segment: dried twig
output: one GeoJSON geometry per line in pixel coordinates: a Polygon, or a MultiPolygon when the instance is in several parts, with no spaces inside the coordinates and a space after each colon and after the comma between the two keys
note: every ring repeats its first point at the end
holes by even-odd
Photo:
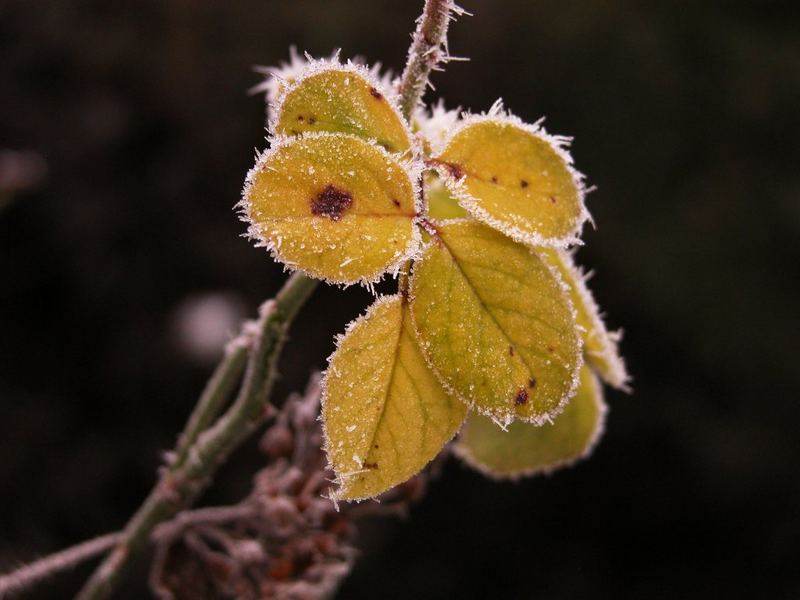
{"type": "Polygon", "coordinates": [[[121,539],[121,532],[114,532],[86,541],[23,566],[6,575],[0,576],[0,599],[8,598],[20,592],[29,590],[39,582],[56,574],[73,568],[78,565],[107,551],[121,539]]]}
{"type": "MultiPolygon", "coordinates": [[[[268,403],[275,377],[276,365],[286,338],[286,329],[318,283],[298,273],[291,276],[275,300],[262,306],[262,313],[255,329],[252,326],[246,329],[240,344],[231,348],[217,369],[195,408],[174,452],[169,453],[158,483],[115,541],[114,549],[94,573],[78,596],[79,600],[102,600],[110,595],[131,561],[145,547],[154,528],[188,507],[208,485],[220,464],[269,416],[268,403]],[[226,412],[215,421],[245,368],[238,396],[226,412]]],[[[402,112],[409,119],[419,103],[428,83],[429,73],[449,58],[446,46],[447,25],[454,15],[462,12],[451,0],[426,0],[408,55],[408,62],[399,83],[402,112]]],[[[280,488],[297,479],[299,490],[292,488],[292,494],[303,504],[301,522],[315,522],[311,515],[321,518],[333,509],[329,501],[319,497],[320,487],[324,485],[324,466],[314,463],[319,460],[321,439],[311,443],[313,436],[297,436],[291,458],[285,457],[261,472],[256,486],[260,498],[287,497],[286,490],[280,488]]],[[[221,532],[207,521],[209,513],[201,513],[203,526],[190,527],[181,539],[188,550],[201,553],[206,559],[216,555],[212,545],[219,544],[221,532]]],[[[278,501],[261,502],[261,527],[269,527],[270,535],[284,535],[281,506],[288,506],[278,501]]],[[[349,569],[350,553],[342,545],[336,568],[325,569],[318,576],[330,590],[349,569]]],[[[310,413],[307,405],[292,414],[292,427],[299,427],[299,420],[316,427],[316,409],[310,413]]],[[[169,529],[160,530],[161,564],[167,563],[164,539],[174,539],[174,532],[186,529],[186,515],[172,525],[178,524],[170,538],[169,529]]],[[[267,454],[270,446],[281,447],[280,428],[267,432],[267,454]]],[[[394,493],[402,494],[417,482],[397,487],[394,493]]],[[[308,578],[296,582],[301,587],[309,585],[308,578]]],[[[307,589],[296,590],[301,598],[307,589]]]]}
{"type": "Polygon", "coordinates": [[[404,516],[410,503],[422,496],[432,471],[428,470],[413,480],[386,493],[378,502],[342,505],[340,513],[325,496],[331,485],[326,456],[322,450],[322,429],[317,419],[320,397],[319,376],[314,376],[303,395],[293,395],[284,405],[262,439],[261,447],[268,458],[268,465],[254,477],[253,491],[238,505],[185,511],[155,530],[156,557],[152,567],[150,581],[152,590],[163,600],[191,597],[198,600],[317,599],[331,596],[352,567],[356,555],[355,538],[359,522],[364,517],[404,516]]]}
{"type": "MultiPolygon", "coordinates": [[[[250,351],[242,385],[238,396],[227,412],[208,429],[197,435],[190,448],[185,453],[180,453],[175,463],[164,469],[159,482],[125,528],[121,539],[112,552],[94,573],[78,596],[79,600],[99,600],[110,595],[132,558],[145,546],[154,527],[188,506],[208,485],[217,469],[235,448],[239,446],[268,416],[267,405],[276,375],[277,362],[281,353],[289,325],[318,283],[300,274],[293,274],[274,300],[269,301],[262,306],[257,335],[250,351]]],[[[190,418],[188,429],[191,438],[194,418],[190,418]]],[[[218,385],[223,385],[228,379],[220,376],[218,385]]]]}

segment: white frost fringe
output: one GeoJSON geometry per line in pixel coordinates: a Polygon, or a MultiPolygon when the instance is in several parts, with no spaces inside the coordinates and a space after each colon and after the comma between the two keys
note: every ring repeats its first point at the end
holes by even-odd
{"type": "Polygon", "coordinates": [[[596,375],[592,373],[593,396],[598,412],[598,417],[596,425],[586,445],[578,455],[555,462],[551,464],[538,466],[527,469],[521,469],[506,473],[498,473],[475,457],[467,446],[461,443],[459,438],[452,446],[453,453],[473,469],[494,480],[504,480],[517,481],[524,478],[536,475],[542,475],[549,476],[561,469],[574,466],[578,463],[590,457],[600,440],[604,434],[609,408],[604,398],[602,386],[596,375]]]}
{"type": "Polygon", "coordinates": [[[345,287],[355,284],[359,284],[374,291],[374,284],[381,280],[387,272],[396,277],[407,260],[412,260],[418,256],[422,240],[418,222],[421,217],[415,217],[412,221],[412,235],[407,247],[395,255],[394,260],[377,271],[354,280],[330,280],[286,260],[280,250],[282,239],[272,239],[266,236],[262,228],[255,219],[249,198],[251,189],[259,172],[266,170],[275,170],[269,164],[270,160],[285,147],[310,140],[333,137],[354,139],[370,145],[388,161],[396,166],[408,176],[414,198],[415,210],[418,214],[422,210],[420,188],[420,183],[422,166],[418,161],[400,158],[395,154],[390,153],[379,145],[350,134],[319,132],[309,132],[296,136],[280,136],[272,138],[270,148],[261,153],[256,152],[256,164],[247,174],[240,201],[235,206],[239,217],[248,227],[244,237],[254,242],[257,247],[266,247],[276,261],[283,263],[285,270],[302,272],[312,277],[345,287]]]}
{"type": "Polygon", "coordinates": [[[443,166],[436,166],[437,170],[451,194],[458,200],[460,205],[477,219],[521,243],[531,245],[563,248],[575,245],[583,245],[580,236],[584,223],[592,218],[585,205],[585,197],[590,190],[585,187],[585,176],[575,169],[573,159],[568,150],[572,137],[548,134],[542,125],[544,117],[532,124],[527,124],[504,108],[502,99],[497,99],[488,112],[477,114],[465,112],[445,140],[435,148],[435,155],[441,155],[454,138],[466,128],[479,123],[489,122],[506,127],[511,126],[525,131],[547,143],[563,161],[576,187],[580,209],[574,228],[566,236],[558,238],[550,238],[524,231],[506,222],[498,220],[481,207],[479,202],[467,190],[463,178],[457,179],[443,166]]]}
{"type": "MultiPolygon", "coordinates": [[[[359,78],[382,94],[404,129],[409,145],[413,147],[414,137],[407,122],[400,112],[399,105],[399,97],[393,85],[389,74],[380,75],[381,64],[377,62],[373,67],[369,68],[350,59],[343,63],[339,59],[338,49],[330,58],[315,59],[306,54],[302,63],[296,61],[295,66],[288,66],[288,73],[272,72],[268,94],[269,115],[268,126],[269,131],[274,132],[281,113],[283,105],[290,94],[299,87],[309,78],[325,72],[332,71],[347,73],[359,78]]],[[[293,60],[301,61],[294,52],[293,60]]]]}
{"type": "MultiPolygon", "coordinates": [[[[576,264],[573,251],[558,250],[559,256],[574,282],[575,290],[587,312],[596,336],[599,340],[602,349],[601,353],[587,353],[590,357],[594,356],[606,362],[609,368],[601,372],[592,366],[593,370],[598,372],[602,380],[611,386],[627,393],[631,393],[630,383],[632,379],[627,371],[624,360],[619,352],[618,343],[623,335],[621,331],[609,331],[604,322],[602,314],[587,284],[593,272],[585,273],[581,267],[576,264]]],[[[586,333],[592,336],[592,331],[586,333]]]]}
{"type": "MultiPolygon", "coordinates": [[[[574,357],[575,365],[570,377],[570,386],[555,407],[541,415],[527,419],[518,419],[511,415],[507,415],[503,418],[492,412],[483,409],[473,401],[460,395],[446,380],[442,374],[432,363],[428,357],[428,348],[430,344],[425,342],[419,332],[419,328],[414,315],[414,311],[410,311],[410,319],[424,359],[442,386],[449,394],[463,402],[470,410],[474,410],[490,419],[503,430],[507,429],[508,425],[516,420],[524,421],[535,426],[541,426],[552,423],[555,418],[562,413],[566,406],[576,393],[580,382],[580,372],[584,364],[583,353],[583,340],[577,327],[574,332],[575,337],[576,353],[574,357]]],[[[577,311],[569,295],[569,287],[555,268],[542,260],[533,248],[526,246],[527,250],[539,259],[550,273],[563,293],[561,297],[573,318],[574,323],[577,318],[577,311]]],[[[413,299],[415,295],[416,280],[415,273],[416,266],[427,257],[428,251],[435,248],[436,244],[430,241],[421,248],[419,257],[415,260],[410,278],[409,296],[413,299]]],[[[476,223],[472,218],[462,217],[437,222],[437,227],[445,226],[449,224],[470,223],[476,223]]]]}

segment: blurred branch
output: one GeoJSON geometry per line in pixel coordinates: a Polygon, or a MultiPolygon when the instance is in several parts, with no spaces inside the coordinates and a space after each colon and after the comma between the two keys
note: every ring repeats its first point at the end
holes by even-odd
{"type": "MultiPolygon", "coordinates": [[[[131,561],[145,546],[154,527],[191,504],[210,483],[216,470],[227,458],[269,415],[268,402],[275,379],[277,363],[284,345],[288,328],[298,312],[315,288],[318,282],[298,273],[291,276],[277,296],[263,305],[258,323],[258,333],[249,352],[244,378],[238,397],[213,426],[202,432],[195,431],[199,424],[207,421],[212,408],[216,408],[220,402],[216,389],[208,390],[190,419],[179,447],[189,438],[196,437],[186,450],[179,452],[174,463],[164,469],[158,483],[125,528],[121,538],[111,553],[90,578],[78,596],[79,600],[98,600],[109,596],[123,575],[131,561]]],[[[230,380],[229,375],[236,365],[230,353],[211,381],[226,387],[230,380]]],[[[251,335],[246,325],[244,336],[251,335]]]]}
{"type": "Polygon", "coordinates": [[[324,450],[322,426],[318,419],[321,390],[321,375],[314,374],[303,394],[292,394],[280,409],[262,438],[260,446],[267,458],[266,465],[255,475],[251,492],[237,505],[187,510],[155,529],[152,538],[156,551],[151,568],[150,585],[153,593],[163,600],[191,597],[196,600],[256,600],[262,598],[327,598],[333,595],[341,582],[351,571],[357,552],[355,546],[356,532],[361,519],[375,517],[386,518],[406,515],[411,504],[422,497],[431,478],[438,473],[435,465],[382,495],[378,502],[341,505],[340,510],[326,497],[332,476],[324,450]]]}
{"type": "Polygon", "coordinates": [[[83,562],[107,551],[121,540],[122,532],[114,532],[86,541],[23,566],[6,575],[0,576],[0,599],[10,597],[17,593],[27,590],[46,578],[72,568],[83,562]]]}
{"type": "MultiPolygon", "coordinates": [[[[212,480],[217,469],[240,444],[275,411],[268,403],[276,375],[276,368],[289,326],[318,283],[298,273],[291,276],[277,296],[263,305],[258,323],[245,324],[241,335],[229,349],[204,390],[179,439],[175,451],[169,455],[158,482],[122,532],[94,550],[93,556],[113,546],[112,551],[87,582],[78,596],[78,600],[102,600],[111,594],[125,573],[130,563],[147,544],[154,529],[191,505],[212,480]],[[214,422],[244,370],[244,376],[238,395],[226,412],[214,422]]],[[[423,12],[419,19],[399,86],[402,113],[408,120],[421,101],[431,73],[441,63],[450,60],[446,42],[448,25],[454,14],[464,14],[451,0],[426,0],[423,12]]],[[[328,510],[332,510],[330,502],[318,497],[318,489],[324,482],[325,465],[317,463],[302,489],[304,503],[324,501],[328,510]]],[[[203,535],[224,535],[205,524],[202,530],[192,531],[181,539],[207,558],[214,554],[202,540],[203,535]]],[[[335,585],[349,570],[350,551],[340,556],[339,568],[330,572],[325,584],[335,585]]],[[[248,517],[250,508],[242,512],[235,508],[196,514],[203,521],[210,515],[248,517]]],[[[172,541],[187,525],[187,516],[174,521],[180,527],[164,530],[174,532],[166,537],[172,541]]],[[[163,565],[170,545],[162,541],[159,547],[159,564],[163,565]]],[[[306,454],[312,450],[307,437],[299,436],[296,441],[306,454]]],[[[276,526],[270,519],[260,514],[267,528],[276,526]]],[[[322,456],[320,440],[313,449],[322,456]]],[[[264,483],[273,490],[278,483],[273,481],[264,483]]],[[[316,409],[310,420],[316,424],[316,409]]],[[[290,472],[289,480],[297,474],[295,469],[290,472]]],[[[18,572],[6,577],[19,577],[18,572]]]]}
{"type": "Polygon", "coordinates": [[[184,429],[179,438],[175,452],[167,457],[174,469],[184,464],[189,453],[199,434],[210,426],[213,421],[219,414],[234,388],[239,382],[246,365],[249,351],[254,340],[244,330],[226,349],[225,355],[208,382],[184,429]]]}
{"type": "Polygon", "coordinates": [[[47,166],[42,156],[36,152],[30,151],[16,151],[0,149],[0,211],[6,208],[18,193],[34,189],[42,183],[47,174],[47,166]]]}

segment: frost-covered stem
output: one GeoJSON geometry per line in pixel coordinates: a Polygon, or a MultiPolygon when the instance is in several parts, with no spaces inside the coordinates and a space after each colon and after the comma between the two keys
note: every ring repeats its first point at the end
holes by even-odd
{"type": "Polygon", "coordinates": [[[232,345],[214,371],[190,416],[184,429],[179,438],[174,454],[171,458],[175,467],[184,463],[191,447],[200,433],[208,428],[223,408],[224,404],[239,381],[246,365],[250,345],[246,343],[246,338],[240,337],[241,342],[232,345]]]}
{"type": "Polygon", "coordinates": [[[81,563],[107,551],[117,543],[121,536],[121,532],[114,532],[81,543],[20,567],[14,571],[0,577],[0,598],[8,598],[15,594],[29,589],[41,581],[60,572],[73,568],[81,563]]]}
{"type": "Polygon", "coordinates": [[[446,58],[446,42],[448,26],[453,11],[457,10],[453,0],[425,0],[423,12],[417,20],[417,25],[409,51],[406,65],[399,84],[400,104],[403,115],[410,120],[428,85],[430,73],[442,59],[446,58]]]}
{"type": "MultiPolygon", "coordinates": [[[[432,70],[443,60],[447,58],[447,36],[448,26],[454,12],[461,12],[452,0],[425,0],[423,12],[416,21],[416,29],[412,36],[412,43],[409,49],[406,64],[401,77],[398,89],[402,114],[410,122],[415,110],[423,97],[432,70]]],[[[408,260],[402,267],[398,283],[398,292],[403,293],[407,292],[412,261],[408,260]]]]}
{"type": "Polygon", "coordinates": [[[237,398],[213,426],[197,435],[187,451],[185,460],[165,468],[158,483],[126,526],[120,539],[111,553],[90,578],[78,596],[79,600],[99,600],[108,597],[116,586],[132,559],[146,546],[154,527],[190,505],[211,481],[216,470],[227,458],[270,414],[268,401],[276,376],[277,363],[286,339],[288,327],[300,309],[319,283],[297,272],[289,278],[274,300],[267,301],[261,308],[258,334],[249,353],[243,381],[237,398]]]}

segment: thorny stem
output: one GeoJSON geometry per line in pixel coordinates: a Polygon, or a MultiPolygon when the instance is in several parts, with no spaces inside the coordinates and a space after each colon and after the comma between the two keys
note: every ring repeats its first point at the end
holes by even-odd
{"type": "Polygon", "coordinates": [[[438,63],[448,58],[446,46],[448,25],[453,13],[459,13],[460,9],[454,4],[453,0],[425,0],[423,12],[417,21],[417,27],[412,37],[406,65],[399,84],[400,106],[402,113],[409,122],[423,95],[428,84],[431,71],[437,67],[438,63]]]}
{"type": "MultiPolygon", "coordinates": [[[[109,596],[122,576],[133,557],[146,546],[153,528],[190,505],[210,483],[216,470],[227,458],[269,415],[268,402],[275,379],[277,363],[286,339],[288,327],[298,312],[315,288],[318,282],[296,272],[290,277],[275,299],[267,302],[262,306],[257,337],[249,353],[243,382],[237,397],[230,407],[213,426],[201,433],[197,432],[195,440],[184,454],[183,460],[177,460],[163,471],[160,480],[126,526],[119,541],[111,553],[94,573],[78,596],[79,600],[100,600],[109,596]]],[[[224,362],[211,381],[223,386],[230,385],[224,362]]],[[[191,434],[194,428],[193,422],[206,420],[208,412],[200,409],[201,416],[194,412],[185,431],[191,434]]],[[[216,404],[218,395],[214,392],[208,404],[216,404]]],[[[232,371],[235,365],[227,365],[232,371]]]]}
{"type": "Polygon", "coordinates": [[[86,541],[43,558],[21,567],[9,574],[0,576],[0,598],[6,598],[32,587],[40,581],[60,572],[73,568],[81,563],[107,551],[117,543],[121,537],[121,532],[114,532],[86,541]]]}
{"type": "MultiPolygon", "coordinates": [[[[439,63],[448,59],[447,42],[448,25],[454,14],[462,14],[462,10],[456,6],[453,0],[425,0],[423,12],[417,20],[417,26],[412,38],[412,43],[409,49],[406,65],[402,74],[398,88],[401,112],[409,123],[429,84],[430,73],[439,63]]],[[[398,291],[402,294],[408,291],[410,273],[413,261],[407,260],[402,267],[398,283],[398,291]]]]}
{"type": "Polygon", "coordinates": [[[213,421],[219,414],[234,388],[239,381],[246,365],[248,354],[252,341],[242,336],[226,349],[226,353],[209,380],[189,418],[185,427],[179,438],[175,452],[168,460],[176,467],[184,463],[188,454],[198,435],[210,426],[213,421]]]}

